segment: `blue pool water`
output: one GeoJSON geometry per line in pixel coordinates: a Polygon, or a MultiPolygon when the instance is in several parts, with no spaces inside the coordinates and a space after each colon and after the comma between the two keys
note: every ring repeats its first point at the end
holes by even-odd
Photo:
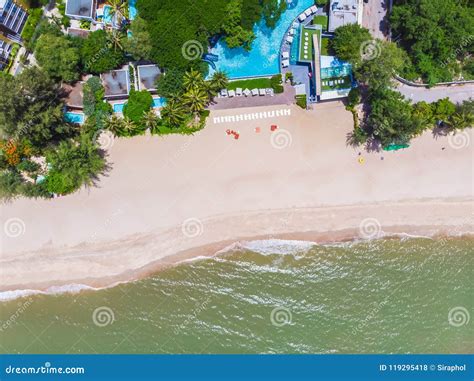
{"type": "MultiPolygon", "coordinates": [[[[152,108],[159,108],[163,107],[166,103],[166,98],[156,97],[157,98],[153,98],[152,108]]],[[[113,105],[113,109],[114,113],[123,113],[123,109],[126,103],[126,102],[122,103],[116,103],[113,105]]]]}
{"type": "Polygon", "coordinates": [[[125,103],[116,103],[113,105],[113,109],[114,113],[123,113],[123,110],[125,103]]]}
{"type": "Polygon", "coordinates": [[[136,4],[136,0],[129,0],[129,18],[130,20],[134,20],[137,14],[136,4]]]}
{"type": "Polygon", "coordinates": [[[106,5],[104,7],[104,14],[103,16],[105,25],[106,24],[112,24],[113,22],[113,17],[110,13],[111,7],[112,6],[106,5]]]}
{"type": "MultiPolygon", "coordinates": [[[[293,8],[288,8],[281,17],[273,31],[265,26],[265,21],[261,21],[254,29],[256,38],[252,45],[252,50],[248,52],[241,48],[237,49],[229,49],[222,39],[210,52],[219,56],[219,60],[216,64],[218,70],[225,71],[230,78],[248,77],[255,76],[273,75],[280,73],[279,62],[279,52],[281,43],[287,29],[299,14],[314,4],[314,0],[293,0],[292,3],[293,8]]],[[[210,76],[215,71],[210,67],[210,76]]]]}
{"type": "Polygon", "coordinates": [[[64,117],[67,122],[79,124],[83,124],[85,120],[85,117],[83,113],[73,112],[66,112],[64,115],[64,117]]]}
{"type": "Polygon", "coordinates": [[[163,107],[166,103],[166,99],[164,98],[153,98],[153,103],[152,107],[155,108],[159,108],[163,107]]]}

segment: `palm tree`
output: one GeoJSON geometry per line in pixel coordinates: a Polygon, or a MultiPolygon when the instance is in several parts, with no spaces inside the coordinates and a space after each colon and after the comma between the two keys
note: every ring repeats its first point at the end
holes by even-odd
{"type": "Polygon", "coordinates": [[[142,120],[143,125],[152,132],[152,133],[157,131],[156,130],[158,125],[158,118],[154,110],[149,110],[148,112],[146,111],[144,112],[142,120]]]}
{"type": "Polygon", "coordinates": [[[202,87],[204,81],[201,73],[194,69],[192,67],[190,71],[185,73],[184,76],[183,80],[183,84],[186,90],[197,89],[202,87]]]}
{"type": "Polygon", "coordinates": [[[219,91],[227,87],[228,83],[228,78],[225,72],[221,71],[216,71],[212,76],[210,82],[213,88],[217,91],[219,91]]]}
{"type": "Polygon", "coordinates": [[[109,13],[112,21],[115,17],[117,26],[120,26],[122,22],[123,18],[127,18],[128,16],[128,6],[126,1],[120,0],[109,0],[108,3],[111,7],[109,13]]]}
{"type": "Polygon", "coordinates": [[[135,132],[136,127],[135,123],[130,119],[127,117],[126,116],[123,120],[123,132],[128,136],[133,136],[134,130],[135,132]]]}
{"type": "Polygon", "coordinates": [[[208,100],[210,103],[217,94],[219,90],[215,86],[211,81],[207,81],[204,83],[203,90],[207,93],[208,97],[208,100]]]}
{"type": "Polygon", "coordinates": [[[112,115],[111,117],[104,120],[105,128],[110,131],[116,136],[120,136],[123,134],[124,128],[124,120],[116,115],[112,115]]]}
{"type": "Polygon", "coordinates": [[[113,30],[107,32],[107,37],[109,42],[113,47],[115,52],[118,49],[123,50],[123,47],[124,35],[120,32],[115,29],[111,29],[113,30]]]}
{"type": "Polygon", "coordinates": [[[205,108],[207,104],[208,98],[207,94],[204,89],[200,88],[196,89],[191,89],[184,94],[183,99],[185,103],[194,114],[201,112],[205,108]]]}
{"type": "Polygon", "coordinates": [[[178,101],[171,99],[173,100],[168,100],[167,104],[161,109],[161,116],[164,121],[168,124],[173,127],[180,127],[186,118],[185,110],[184,110],[182,105],[178,101]]]}
{"type": "Polygon", "coordinates": [[[472,126],[474,117],[471,114],[463,112],[455,112],[450,118],[448,124],[451,130],[452,129],[461,129],[461,130],[466,128],[472,126]]]}

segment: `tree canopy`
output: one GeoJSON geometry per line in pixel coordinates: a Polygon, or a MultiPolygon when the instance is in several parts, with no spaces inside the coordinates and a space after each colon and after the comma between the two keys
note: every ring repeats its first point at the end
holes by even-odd
{"type": "Polygon", "coordinates": [[[79,51],[65,35],[58,36],[51,34],[42,34],[36,43],[35,52],[35,56],[39,64],[51,77],[69,82],[71,82],[78,79],[79,75],[78,65],[80,60],[79,51]]]}
{"type": "Polygon", "coordinates": [[[415,79],[420,76],[430,84],[453,79],[454,68],[459,66],[456,61],[474,52],[474,8],[471,2],[463,0],[395,0],[390,20],[393,38],[399,41],[401,46],[409,53],[413,67],[405,73],[411,79],[415,79]]]}

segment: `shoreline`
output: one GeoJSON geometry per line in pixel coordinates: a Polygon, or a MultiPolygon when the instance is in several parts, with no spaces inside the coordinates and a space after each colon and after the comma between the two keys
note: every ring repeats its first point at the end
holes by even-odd
{"type": "MultiPolygon", "coordinates": [[[[232,238],[200,244],[191,242],[200,242],[199,237],[192,238],[186,245],[180,245],[184,248],[140,266],[140,254],[151,249],[158,250],[153,241],[161,241],[163,233],[157,235],[149,234],[117,242],[104,242],[94,245],[80,245],[65,249],[57,249],[57,255],[48,250],[52,258],[48,261],[43,258],[45,251],[23,253],[26,257],[16,263],[19,268],[26,267],[33,255],[41,258],[41,266],[49,266],[56,271],[62,271],[63,276],[61,280],[47,280],[32,282],[12,283],[17,277],[9,277],[10,283],[5,285],[5,277],[0,283],[0,301],[13,299],[5,296],[11,292],[19,295],[13,298],[22,297],[24,292],[52,294],[104,289],[146,278],[173,266],[221,255],[240,249],[251,250],[244,246],[248,242],[280,240],[284,242],[293,241],[306,244],[325,245],[344,243],[355,243],[378,239],[426,238],[431,239],[474,237],[473,225],[463,212],[473,204],[470,200],[421,200],[382,204],[324,207],[290,211],[268,212],[263,224],[257,217],[251,224],[251,229],[242,231],[238,238],[232,238]],[[248,232],[258,225],[263,226],[270,220],[289,213],[298,221],[296,229],[301,229],[302,223],[307,224],[309,220],[313,220],[313,224],[325,227],[320,218],[327,219],[327,215],[336,214],[339,221],[341,217],[347,222],[345,228],[336,230],[291,230],[291,226],[285,225],[270,229],[275,232],[251,235],[248,232]],[[128,263],[129,268],[117,274],[112,274],[114,267],[102,268],[102,273],[92,277],[83,276],[88,272],[81,271],[81,261],[95,253],[88,261],[93,262],[107,261],[112,263],[120,258],[120,254],[113,253],[113,248],[117,246],[130,253],[129,257],[138,259],[128,263]],[[406,220],[405,211],[415,209],[421,211],[430,210],[437,224],[426,225],[422,223],[422,219],[410,218],[411,224],[396,224],[397,221],[406,220]],[[368,210],[372,211],[370,220],[380,223],[375,228],[369,227],[369,233],[364,232],[363,220],[360,215],[368,210]],[[58,260],[60,253],[67,250],[67,265],[58,260]],[[440,219],[447,210],[452,211],[448,218],[440,219]],[[391,219],[382,216],[391,209],[391,219]],[[138,246],[143,250],[136,255],[138,246]],[[355,227],[354,222],[360,224],[355,227]]],[[[214,221],[208,220],[205,226],[219,225],[226,221],[216,217],[214,221]]]]}
{"type": "Polygon", "coordinates": [[[458,142],[446,137],[434,137],[428,132],[416,138],[408,149],[388,152],[369,152],[346,146],[346,138],[353,128],[352,116],[340,101],[315,106],[313,110],[305,111],[295,106],[285,107],[288,112],[277,114],[281,106],[212,111],[207,127],[194,136],[172,135],[165,137],[142,136],[131,139],[116,139],[109,144],[109,161],[112,169],[95,187],[82,189],[75,194],[51,200],[19,199],[1,207],[0,291],[33,288],[37,289],[81,283],[96,287],[145,276],[155,270],[203,254],[213,254],[238,241],[260,238],[301,239],[320,242],[357,237],[361,224],[366,224],[365,234],[370,235],[374,228],[382,231],[424,235],[470,233],[474,226],[473,163],[470,141],[474,141],[474,133],[470,130],[463,133],[464,141],[458,142]],[[237,121],[236,112],[265,113],[269,118],[237,121]],[[225,132],[229,129],[240,131],[240,140],[233,139],[225,132]],[[279,125],[272,133],[271,124],[279,125]]]}

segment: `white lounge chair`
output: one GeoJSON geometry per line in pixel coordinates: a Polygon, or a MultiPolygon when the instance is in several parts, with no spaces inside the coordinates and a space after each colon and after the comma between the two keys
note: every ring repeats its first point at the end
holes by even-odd
{"type": "Polygon", "coordinates": [[[251,91],[247,88],[243,90],[243,94],[247,97],[247,96],[251,95],[251,91]]]}
{"type": "Polygon", "coordinates": [[[307,17],[311,15],[312,13],[310,9],[308,9],[304,11],[304,13],[307,17]]]}
{"type": "Polygon", "coordinates": [[[272,98],[274,95],[274,90],[272,88],[268,88],[267,91],[267,92],[272,98]]]}
{"type": "Polygon", "coordinates": [[[301,14],[300,14],[298,18],[300,22],[302,22],[308,17],[303,13],[301,14]]]}
{"type": "Polygon", "coordinates": [[[222,89],[220,93],[222,97],[226,97],[228,96],[228,92],[227,89],[222,89]]]}
{"type": "Polygon", "coordinates": [[[286,40],[290,45],[293,41],[293,37],[292,36],[288,36],[286,39],[286,40]]]}
{"type": "Polygon", "coordinates": [[[251,91],[252,96],[256,96],[260,93],[259,92],[257,88],[253,89],[251,91]]]}
{"type": "Polygon", "coordinates": [[[289,52],[284,52],[283,51],[282,56],[284,59],[288,59],[290,56],[289,52]]]}
{"type": "Polygon", "coordinates": [[[309,8],[310,10],[313,14],[316,13],[318,9],[316,5],[314,5],[309,8]]]}
{"type": "Polygon", "coordinates": [[[286,59],[282,61],[282,65],[284,69],[285,68],[288,67],[290,62],[288,61],[290,60],[286,59]]]}
{"type": "Polygon", "coordinates": [[[259,89],[259,96],[265,96],[266,94],[266,89],[259,89]]]}
{"type": "Polygon", "coordinates": [[[229,90],[228,93],[228,95],[230,98],[235,97],[236,94],[234,90],[229,90]]]}
{"type": "Polygon", "coordinates": [[[296,31],[294,30],[296,29],[292,28],[289,30],[289,35],[292,36],[294,35],[296,31]]]}
{"type": "Polygon", "coordinates": [[[294,23],[293,21],[292,27],[294,28],[298,28],[299,26],[299,24],[296,20],[294,23]]]}
{"type": "Polygon", "coordinates": [[[243,91],[242,88],[237,88],[236,91],[236,96],[242,96],[243,91]]]}

